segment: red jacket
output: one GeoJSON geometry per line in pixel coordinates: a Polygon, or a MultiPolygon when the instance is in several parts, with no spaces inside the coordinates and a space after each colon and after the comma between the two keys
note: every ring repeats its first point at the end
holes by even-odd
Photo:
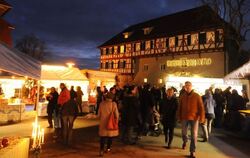
{"type": "Polygon", "coordinates": [[[205,118],[205,112],[202,100],[199,94],[196,93],[192,91],[189,95],[186,91],[180,98],[180,103],[179,107],[178,112],[177,114],[180,121],[185,120],[199,120],[200,122],[204,122],[205,118]]]}
{"type": "Polygon", "coordinates": [[[63,105],[70,100],[70,93],[68,89],[66,88],[64,88],[61,92],[58,98],[58,102],[57,102],[61,107],[63,105]]]}

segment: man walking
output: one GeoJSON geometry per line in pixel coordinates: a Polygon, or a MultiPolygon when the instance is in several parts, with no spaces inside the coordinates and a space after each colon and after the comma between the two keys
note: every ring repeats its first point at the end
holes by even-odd
{"type": "Polygon", "coordinates": [[[203,104],[202,99],[199,94],[195,93],[192,88],[192,83],[186,80],[185,85],[185,91],[180,98],[180,103],[178,111],[178,117],[181,122],[182,126],[182,135],[183,143],[182,148],[185,149],[187,141],[188,141],[188,136],[187,134],[188,126],[191,126],[191,137],[190,152],[190,156],[191,158],[195,158],[195,153],[197,141],[198,130],[199,124],[199,120],[202,124],[205,120],[205,112],[203,104]]]}
{"type": "Polygon", "coordinates": [[[176,122],[176,112],[178,107],[178,103],[177,99],[174,95],[174,91],[172,88],[168,88],[166,92],[166,94],[163,99],[160,103],[160,113],[162,118],[162,122],[164,129],[165,138],[165,142],[167,146],[167,149],[170,149],[174,134],[174,129],[176,122]]]}

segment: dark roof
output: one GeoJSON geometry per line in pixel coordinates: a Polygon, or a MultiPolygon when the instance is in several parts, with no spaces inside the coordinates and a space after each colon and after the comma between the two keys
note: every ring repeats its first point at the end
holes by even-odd
{"type": "Polygon", "coordinates": [[[10,5],[5,1],[3,0],[0,0],[0,4],[10,7],[12,6],[10,5]]]}
{"type": "Polygon", "coordinates": [[[209,6],[205,5],[199,7],[179,12],[154,19],[150,20],[137,24],[131,26],[127,28],[112,38],[101,45],[98,47],[102,47],[112,45],[129,42],[134,41],[149,39],[159,37],[168,36],[172,36],[177,35],[182,33],[186,33],[199,30],[204,30],[204,29],[220,27],[225,25],[225,21],[219,17],[219,15],[214,12],[209,6]],[[147,28],[148,27],[153,27],[153,29],[150,34],[146,35],[144,35],[143,28],[147,28]],[[132,34],[128,37],[130,38],[125,39],[123,33],[127,33],[125,32],[132,32],[132,34]]]}

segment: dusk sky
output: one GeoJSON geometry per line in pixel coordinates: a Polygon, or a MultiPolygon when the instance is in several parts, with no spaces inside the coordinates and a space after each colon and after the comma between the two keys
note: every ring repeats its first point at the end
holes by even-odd
{"type": "Polygon", "coordinates": [[[98,67],[99,57],[99,51],[97,47],[104,42],[130,25],[150,19],[187,9],[193,8],[200,5],[200,0],[120,0],[6,0],[13,8],[5,17],[11,24],[15,26],[15,30],[13,32],[14,41],[27,34],[33,33],[46,42],[49,52],[53,52],[54,55],[67,56],[71,56],[81,58],[88,58],[91,60],[96,61],[89,67],[98,67]]]}

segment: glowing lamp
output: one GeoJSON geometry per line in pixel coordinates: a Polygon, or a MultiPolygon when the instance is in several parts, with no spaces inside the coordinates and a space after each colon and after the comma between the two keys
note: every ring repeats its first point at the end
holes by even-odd
{"type": "Polygon", "coordinates": [[[162,84],[163,80],[162,82],[162,79],[159,79],[159,83],[162,84]]]}
{"type": "Polygon", "coordinates": [[[70,68],[71,68],[76,64],[74,63],[70,62],[65,64],[70,68]]]}

